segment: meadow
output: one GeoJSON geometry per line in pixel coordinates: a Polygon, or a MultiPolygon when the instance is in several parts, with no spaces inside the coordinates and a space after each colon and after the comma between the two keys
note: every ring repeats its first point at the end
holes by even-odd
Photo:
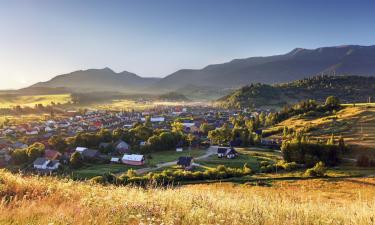
{"type": "Polygon", "coordinates": [[[329,179],[315,179],[292,181],[274,181],[270,187],[258,186],[253,183],[248,183],[240,185],[217,183],[164,188],[150,187],[145,189],[137,187],[122,187],[94,185],[87,182],[80,182],[69,180],[61,180],[51,177],[40,177],[36,176],[24,177],[3,171],[0,174],[0,196],[2,200],[0,204],[0,224],[95,224],[234,224],[299,224],[375,224],[375,179],[369,178],[329,179]]]}
{"type": "Polygon", "coordinates": [[[36,95],[14,96],[0,96],[0,108],[11,108],[15,106],[28,107],[33,107],[37,104],[43,104],[44,106],[52,104],[51,103],[51,102],[63,104],[70,102],[71,100],[70,94],[59,94],[57,95],[36,95]]]}

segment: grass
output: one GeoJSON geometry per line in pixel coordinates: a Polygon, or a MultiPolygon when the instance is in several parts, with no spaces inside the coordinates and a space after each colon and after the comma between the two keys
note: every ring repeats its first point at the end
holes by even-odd
{"type": "Polygon", "coordinates": [[[121,164],[89,164],[79,169],[77,169],[72,172],[72,176],[76,179],[89,179],[93,177],[102,175],[105,173],[115,173],[113,174],[124,172],[132,168],[132,169],[143,168],[139,166],[132,166],[121,164]]]}
{"type": "MultiPolygon", "coordinates": [[[[375,150],[375,107],[359,106],[356,103],[356,107],[348,106],[333,115],[329,115],[316,118],[309,118],[301,116],[296,116],[282,122],[274,127],[274,129],[281,127],[287,126],[288,128],[292,128],[296,130],[301,130],[305,128],[309,128],[309,133],[311,137],[323,139],[327,139],[332,134],[337,136],[342,135],[344,138],[346,143],[360,149],[363,153],[362,149],[371,149],[375,150]]],[[[280,134],[275,136],[280,136],[280,134]]]]}
{"type": "Polygon", "coordinates": [[[52,103],[51,102],[64,104],[65,103],[70,102],[71,99],[69,94],[59,94],[55,95],[40,95],[20,96],[16,96],[8,97],[0,96],[0,108],[11,108],[18,105],[22,107],[28,106],[29,107],[33,107],[37,104],[49,105],[52,103]]]}
{"type": "Polygon", "coordinates": [[[168,162],[177,161],[179,157],[183,156],[187,156],[196,157],[203,155],[207,152],[207,150],[195,149],[190,150],[190,151],[185,149],[183,152],[169,151],[164,151],[158,152],[151,154],[152,159],[147,159],[147,164],[153,166],[157,164],[162,163],[168,162]]]}
{"type": "Polygon", "coordinates": [[[237,168],[242,168],[246,164],[254,171],[259,171],[259,161],[269,161],[273,162],[278,161],[279,157],[278,153],[269,152],[265,151],[258,150],[254,150],[247,148],[237,148],[236,151],[240,154],[236,158],[232,159],[222,158],[218,158],[217,155],[213,155],[205,159],[197,160],[195,162],[205,167],[214,168],[220,165],[224,165],[228,167],[237,168]]]}
{"type": "Polygon", "coordinates": [[[269,187],[260,186],[255,182],[239,185],[218,183],[214,184],[190,185],[177,188],[148,188],[103,186],[69,180],[61,180],[51,177],[39,177],[35,176],[25,177],[4,172],[0,172],[0,198],[3,199],[0,204],[0,224],[108,224],[229,224],[289,224],[293,225],[306,224],[374,224],[375,193],[375,180],[367,178],[290,180],[271,182],[269,187]]]}

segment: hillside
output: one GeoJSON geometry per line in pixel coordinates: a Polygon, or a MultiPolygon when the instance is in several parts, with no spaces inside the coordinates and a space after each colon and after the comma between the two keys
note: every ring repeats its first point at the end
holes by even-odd
{"type": "Polygon", "coordinates": [[[243,87],[229,95],[226,96],[218,100],[218,103],[225,107],[231,108],[258,107],[262,107],[266,106],[270,107],[282,107],[283,105],[297,102],[301,100],[312,99],[322,102],[329,96],[332,95],[336,96],[340,99],[342,103],[361,102],[367,102],[369,97],[375,100],[375,77],[347,76],[317,76],[313,77],[282,84],[271,85],[265,84],[253,84],[243,87]]]}
{"type": "MultiPolygon", "coordinates": [[[[360,105],[353,106],[353,103],[332,115],[321,115],[317,116],[301,115],[292,117],[278,124],[271,129],[282,131],[282,128],[286,126],[290,129],[301,131],[302,130],[307,131],[310,136],[315,139],[318,138],[324,140],[328,139],[332,134],[336,136],[343,136],[347,144],[354,146],[352,154],[360,153],[361,154],[365,153],[370,155],[375,156],[375,109],[374,104],[360,105]]],[[[282,132],[275,136],[282,136],[282,132]]]]}
{"type": "Polygon", "coordinates": [[[185,186],[178,188],[152,188],[122,187],[93,185],[86,182],[76,182],[69,180],[61,180],[51,177],[43,177],[14,175],[0,170],[0,196],[3,200],[0,206],[0,224],[74,224],[78,225],[89,224],[182,224],[231,224],[235,225],[244,224],[347,224],[372,224],[374,213],[374,179],[366,178],[295,180],[297,181],[277,181],[270,187],[247,185],[219,184],[185,186]]]}
{"type": "Polygon", "coordinates": [[[104,91],[132,92],[141,90],[152,84],[158,80],[158,78],[143,78],[135,74],[125,71],[120,73],[116,73],[112,70],[108,68],[102,69],[91,69],[82,71],[77,71],[67,74],[57,76],[50,80],[46,82],[40,82],[30,87],[34,89],[39,88],[65,88],[72,92],[104,91]]]}
{"type": "Polygon", "coordinates": [[[157,82],[153,87],[156,89],[175,89],[183,87],[187,85],[219,87],[238,87],[253,83],[264,83],[269,84],[292,81],[306,77],[321,74],[349,74],[367,76],[375,76],[375,46],[369,46],[347,45],[348,46],[327,47],[312,49],[297,48],[286,54],[266,57],[254,57],[243,59],[236,59],[226,63],[220,64],[210,65],[202,69],[195,70],[189,69],[180,70],[172,74],[157,82]]]}

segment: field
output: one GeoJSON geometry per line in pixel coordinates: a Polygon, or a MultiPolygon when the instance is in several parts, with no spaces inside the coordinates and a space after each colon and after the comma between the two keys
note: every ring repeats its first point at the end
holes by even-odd
{"type": "Polygon", "coordinates": [[[374,224],[375,210],[375,179],[369,178],[331,179],[315,179],[292,181],[274,181],[271,187],[255,186],[251,183],[241,185],[229,184],[218,184],[185,186],[176,188],[152,188],[144,189],[136,187],[123,187],[92,185],[86,182],[77,182],[69,180],[60,180],[50,177],[23,177],[5,172],[0,172],[0,196],[3,200],[0,204],[0,224],[137,224],[267,224],[370,224],[374,224]]]}
{"type": "Polygon", "coordinates": [[[214,168],[219,165],[223,165],[234,168],[242,168],[245,164],[250,167],[254,171],[259,171],[259,162],[262,161],[276,162],[282,158],[276,153],[272,152],[262,151],[246,148],[236,148],[236,151],[240,154],[236,158],[232,159],[222,158],[218,158],[216,154],[204,159],[197,160],[194,162],[206,168],[214,168]]]}
{"type": "Polygon", "coordinates": [[[147,164],[151,166],[154,166],[160,163],[170,162],[173,161],[177,161],[179,157],[184,156],[190,156],[194,158],[202,155],[205,154],[206,150],[194,149],[190,150],[190,151],[185,149],[183,152],[169,151],[156,152],[155,154],[151,154],[151,156],[152,158],[147,160],[147,164]]]}
{"type": "Polygon", "coordinates": [[[70,102],[71,99],[69,94],[60,94],[58,95],[43,95],[21,96],[0,96],[0,108],[11,108],[18,105],[22,107],[28,106],[29,107],[33,107],[37,104],[49,105],[51,102],[64,104],[65,103],[70,102]]]}
{"type": "Polygon", "coordinates": [[[179,106],[196,105],[200,105],[205,104],[207,103],[195,102],[171,102],[149,101],[138,101],[123,99],[119,99],[121,100],[113,100],[109,102],[111,103],[101,103],[91,104],[87,106],[89,107],[101,110],[128,110],[132,109],[137,110],[146,110],[152,108],[166,106],[179,106]]]}
{"type": "Polygon", "coordinates": [[[130,169],[136,169],[141,167],[123,165],[125,164],[88,164],[90,165],[86,165],[81,168],[74,170],[71,175],[72,177],[80,179],[89,179],[96,176],[102,175],[106,173],[115,173],[113,174],[125,172],[130,169]]]}

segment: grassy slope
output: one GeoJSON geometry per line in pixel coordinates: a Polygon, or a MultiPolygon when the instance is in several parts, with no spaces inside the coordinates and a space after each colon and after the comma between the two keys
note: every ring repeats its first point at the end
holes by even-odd
{"type": "Polygon", "coordinates": [[[293,117],[277,125],[276,128],[285,126],[299,130],[309,126],[312,127],[310,132],[312,136],[322,138],[328,138],[332,133],[335,135],[343,135],[347,144],[355,145],[359,149],[375,149],[375,107],[356,106],[356,107],[349,106],[333,115],[325,116],[317,118],[293,117]]]}
{"type": "Polygon", "coordinates": [[[0,224],[93,224],[189,224],[335,224],[373,224],[375,201],[374,195],[375,189],[375,180],[367,178],[337,179],[318,179],[294,181],[284,181],[274,182],[272,187],[264,187],[247,185],[219,184],[186,186],[174,189],[164,189],[156,188],[146,189],[126,187],[102,186],[57,179],[49,177],[22,177],[4,172],[0,172],[0,196],[3,200],[0,204],[0,224]]]}

